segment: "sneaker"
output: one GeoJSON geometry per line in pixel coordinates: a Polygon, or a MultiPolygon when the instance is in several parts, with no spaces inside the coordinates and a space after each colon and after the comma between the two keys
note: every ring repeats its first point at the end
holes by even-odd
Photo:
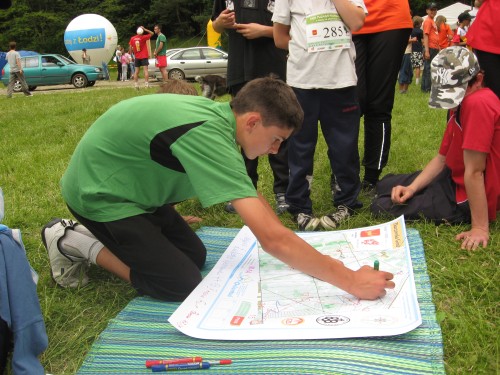
{"type": "Polygon", "coordinates": [[[236,214],[237,213],[234,207],[231,203],[232,202],[229,202],[225,205],[224,210],[227,212],[232,214],[236,214]]]}
{"type": "Polygon", "coordinates": [[[148,89],[150,87],[149,84],[150,83],[145,83],[144,88],[148,89]]]}
{"type": "Polygon", "coordinates": [[[369,196],[374,197],[376,192],[376,185],[372,183],[365,180],[363,180],[361,185],[361,189],[365,194],[369,196]]]}
{"type": "Polygon", "coordinates": [[[318,227],[320,223],[320,219],[316,218],[311,215],[304,213],[299,213],[295,218],[296,221],[298,225],[299,230],[302,231],[315,231],[318,227]]]}
{"type": "Polygon", "coordinates": [[[285,194],[283,193],[277,193],[276,196],[276,214],[279,215],[283,214],[284,213],[288,211],[289,206],[287,203],[285,199],[285,194]]]}
{"type": "Polygon", "coordinates": [[[83,286],[88,283],[88,278],[86,274],[86,270],[88,266],[88,262],[83,258],[74,257],[67,254],[60,248],[60,242],[67,230],[73,230],[75,224],[72,220],[55,219],[44,226],[41,233],[42,241],[48,252],[51,269],[52,278],[57,284],[63,287],[74,287],[83,286]]]}
{"type": "Polygon", "coordinates": [[[337,206],[337,211],[331,214],[323,216],[320,220],[320,222],[323,228],[329,230],[336,229],[340,224],[348,219],[351,215],[350,210],[347,206],[341,205],[337,206]]]}

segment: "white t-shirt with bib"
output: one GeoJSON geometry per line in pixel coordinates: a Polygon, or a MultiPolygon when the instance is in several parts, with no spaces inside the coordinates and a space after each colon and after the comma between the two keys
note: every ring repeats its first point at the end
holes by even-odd
{"type": "MultiPolygon", "coordinates": [[[[340,18],[332,1],[328,0],[276,0],[272,22],[291,26],[290,32],[289,55],[287,65],[287,83],[293,87],[305,89],[337,89],[357,85],[357,79],[354,62],[356,54],[350,31],[340,18]]],[[[361,8],[367,13],[363,0],[351,0],[352,3],[361,8]]]]}

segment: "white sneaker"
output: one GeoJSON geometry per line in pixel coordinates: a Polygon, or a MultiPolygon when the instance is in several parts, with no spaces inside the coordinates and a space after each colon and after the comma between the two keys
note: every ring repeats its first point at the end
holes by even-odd
{"type": "Polygon", "coordinates": [[[316,218],[311,215],[304,213],[299,213],[296,217],[295,219],[298,225],[300,231],[315,231],[319,225],[321,221],[317,218],[316,218]]]}
{"type": "Polygon", "coordinates": [[[65,235],[67,230],[74,230],[75,223],[71,220],[55,219],[43,227],[41,234],[42,240],[48,252],[52,277],[57,284],[63,287],[73,287],[85,286],[88,282],[86,271],[88,267],[88,262],[86,259],[68,255],[61,249],[60,242],[65,235]]]}
{"type": "Polygon", "coordinates": [[[351,215],[349,208],[343,205],[339,205],[337,208],[337,211],[331,214],[323,216],[320,220],[321,224],[323,228],[329,230],[336,229],[340,224],[348,219],[351,215]]]}

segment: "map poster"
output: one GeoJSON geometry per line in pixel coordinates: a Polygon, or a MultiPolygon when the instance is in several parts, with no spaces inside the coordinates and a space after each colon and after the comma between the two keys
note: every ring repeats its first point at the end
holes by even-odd
{"type": "Polygon", "coordinates": [[[365,265],[373,266],[375,259],[379,261],[381,270],[393,273],[396,288],[387,290],[386,296],[373,301],[361,300],[331,285],[296,270],[266,253],[248,227],[243,227],[211,271],[168,320],[175,327],[186,335],[202,339],[225,340],[287,340],[385,336],[403,334],[421,325],[421,316],[417,298],[404,218],[400,217],[390,222],[374,226],[340,231],[299,233],[300,236],[320,252],[342,261],[348,268],[356,270],[365,265]]]}

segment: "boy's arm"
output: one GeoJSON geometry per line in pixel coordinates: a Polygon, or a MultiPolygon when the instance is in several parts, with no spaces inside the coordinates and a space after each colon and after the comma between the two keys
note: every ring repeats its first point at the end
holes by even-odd
{"type": "Polygon", "coordinates": [[[380,271],[375,271],[372,267],[364,266],[357,271],[353,271],[344,266],[342,262],[320,253],[290,230],[284,227],[262,196],[256,198],[252,197],[233,200],[232,204],[245,223],[252,231],[266,252],[287,264],[293,268],[336,286],[361,299],[375,299],[386,294],[385,288],[394,288],[394,283],[390,280],[394,277],[391,273],[380,271]]]}
{"type": "Polygon", "coordinates": [[[333,0],[336,9],[342,20],[351,31],[355,32],[360,30],[364,24],[365,18],[365,13],[363,9],[347,0],[333,0]]]}
{"type": "Polygon", "coordinates": [[[481,152],[465,149],[464,152],[464,162],[465,166],[464,181],[471,212],[471,222],[472,220],[471,230],[461,233],[456,236],[456,240],[462,240],[461,249],[473,250],[481,245],[486,248],[489,237],[488,204],[485,190],[484,179],[484,175],[486,164],[487,154],[481,152]]]}
{"type": "Polygon", "coordinates": [[[391,194],[391,200],[396,204],[402,204],[413,197],[416,193],[424,188],[429,185],[438,174],[444,169],[445,165],[445,156],[438,154],[428,163],[422,171],[409,186],[402,186],[400,185],[393,187],[391,194]]]}
{"type": "Polygon", "coordinates": [[[276,47],[282,49],[288,50],[289,48],[289,43],[291,39],[290,34],[290,25],[286,25],[278,23],[274,23],[273,26],[273,36],[276,47]]]}

